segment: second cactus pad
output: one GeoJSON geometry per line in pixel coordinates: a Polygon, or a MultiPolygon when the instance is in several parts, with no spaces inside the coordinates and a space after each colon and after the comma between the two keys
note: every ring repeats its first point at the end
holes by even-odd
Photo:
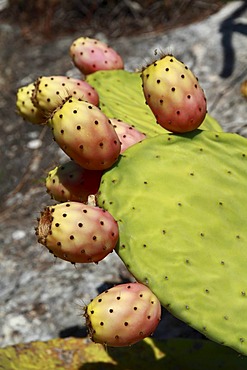
{"type": "Polygon", "coordinates": [[[247,140],[235,134],[196,130],[185,135],[163,134],[143,141],[128,149],[113,168],[105,172],[101,183],[98,204],[108,210],[119,223],[120,237],[117,252],[136,279],[149,286],[167,309],[177,317],[215,341],[231,347],[243,354],[247,355],[247,140]]]}

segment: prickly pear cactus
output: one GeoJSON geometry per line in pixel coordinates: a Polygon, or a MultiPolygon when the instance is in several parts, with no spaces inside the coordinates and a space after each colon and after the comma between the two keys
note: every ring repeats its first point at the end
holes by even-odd
{"type": "Polygon", "coordinates": [[[126,150],[115,166],[103,175],[98,200],[99,205],[109,211],[118,222],[120,233],[120,237],[117,252],[128,268],[138,281],[148,285],[168,310],[177,317],[215,341],[231,347],[243,354],[247,355],[247,282],[246,278],[247,252],[246,244],[247,236],[246,222],[247,218],[247,140],[235,134],[197,130],[185,135],[165,134],[145,140],[126,150]]]}
{"type": "MultiPolygon", "coordinates": [[[[155,118],[148,106],[145,104],[145,100],[142,88],[142,83],[140,73],[129,72],[125,70],[113,70],[111,71],[99,71],[91,75],[87,76],[87,82],[96,89],[100,97],[100,106],[103,112],[110,118],[118,118],[131,124],[139,130],[147,135],[147,137],[152,137],[168,131],[156,124],[155,118]]],[[[223,130],[216,120],[207,114],[200,128],[204,130],[221,131],[223,130]]]]}
{"type": "MultiPolygon", "coordinates": [[[[87,169],[104,171],[97,198],[97,208],[102,212],[108,211],[120,233],[116,251],[136,280],[147,286],[163,305],[174,315],[215,341],[230,347],[247,356],[247,281],[246,277],[247,255],[246,241],[247,199],[246,185],[247,181],[247,140],[235,134],[224,133],[217,122],[208,113],[199,129],[182,135],[170,133],[156,123],[156,119],[145,102],[140,72],[130,72],[123,70],[103,70],[88,75],[86,80],[99,94],[101,111],[106,121],[105,127],[115,119],[123,121],[144,134],[145,138],[120,154],[121,145],[114,127],[110,125],[113,137],[110,143],[119,146],[112,161],[105,166],[106,158],[96,157],[96,162],[104,166],[99,168],[88,164],[84,157],[77,163],[87,169]]],[[[101,151],[110,132],[105,129],[100,140],[95,137],[99,121],[89,115],[88,110],[99,109],[89,104],[86,109],[89,122],[88,142],[78,142],[78,133],[85,128],[85,116],[83,123],[77,113],[79,101],[69,96],[53,113],[47,123],[52,127],[54,139],[72,159],[87,148],[91,153],[90,161],[95,159],[96,148],[101,151]],[[73,125],[63,126],[66,116],[73,125]],[[77,152],[74,157],[75,143],[77,152]]],[[[67,229],[76,222],[80,230],[84,223],[72,217],[69,225],[62,220],[68,213],[61,213],[54,225],[55,207],[47,207],[40,219],[47,221],[37,229],[38,240],[55,254],[72,262],[85,262],[67,258],[61,248],[65,241],[66,248],[75,250],[74,229],[67,229]],[[56,228],[61,229],[55,241],[56,228]],[[59,254],[52,249],[54,242],[59,254]]],[[[32,106],[30,96],[33,86],[18,91],[17,105],[20,115],[34,123],[40,123],[32,106]]],[[[106,319],[103,313],[91,326],[103,327],[106,319]]],[[[94,227],[91,239],[96,241],[99,222],[89,225],[94,227]]],[[[87,313],[89,320],[95,314],[93,310],[87,313]]],[[[86,252],[79,245],[79,254],[86,252]]],[[[193,96],[186,91],[188,101],[193,96]]],[[[129,321],[121,321],[128,328],[129,321]]],[[[110,300],[104,308],[108,310],[110,300]]],[[[79,140],[86,140],[84,134],[79,140]]],[[[95,63],[93,71],[98,69],[95,63]]],[[[158,101],[163,105],[163,98],[158,101]]],[[[204,107],[198,106],[205,113],[204,107]]],[[[99,261],[91,259],[86,262],[99,261]]],[[[114,312],[110,307],[109,314],[114,312]]],[[[99,308],[97,315],[102,313],[99,308]]],[[[179,76],[184,79],[184,74],[179,76]]],[[[160,84],[160,79],[155,81],[160,84]]]]}

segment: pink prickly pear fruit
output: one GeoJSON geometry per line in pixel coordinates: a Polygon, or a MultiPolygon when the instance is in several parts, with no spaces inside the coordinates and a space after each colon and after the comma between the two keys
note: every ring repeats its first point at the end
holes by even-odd
{"type": "Polygon", "coordinates": [[[88,170],[83,168],[79,165],[73,161],[69,161],[56,167],[47,174],[46,181],[46,185],[47,191],[51,196],[54,200],[61,202],[72,201],[76,201],[86,203],[89,195],[95,195],[98,191],[103,171],[98,171],[88,170]]]}
{"type": "Polygon", "coordinates": [[[36,229],[36,234],[38,238],[38,242],[44,245],[55,256],[67,261],[74,263],[81,263],[98,262],[107,256],[115,248],[119,235],[117,223],[110,213],[100,208],[78,202],[66,202],[47,207],[41,212],[41,216],[38,220],[38,225],[36,229]]]}
{"type": "Polygon", "coordinates": [[[89,335],[94,342],[116,347],[131,345],[151,335],[159,324],[161,315],[161,305],[157,298],[147,286],[139,283],[129,283],[116,286],[102,293],[91,301],[85,309],[85,314],[89,335]]]}
{"type": "Polygon", "coordinates": [[[198,80],[188,68],[188,67],[171,55],[167,55],[144,68],[141,75],[142,79],[142,84],[146,102],[155,116],[158,123],[167,130],[178,133],[188,132],[198,128],[203,121],[207,112],[206,103],[204,92],[200,86],[198,80]]]}
{"type": "Polygon", "coordinates": [[[32,97],[33,92],[35,88],[34,83],[32,83],[25,86],[19,88],[17,92],[16,106],[17,108],[18,114],[23,117],[23,119],[28,121],[34,124],[43,124],[46,120],[46,118],[43,112],[41,111],[36,107],[34,105],[31,99],[32,97]]]}
{"type": "Polygon", "coordinates": [[[120,55],[113,49],[103,42],[92,38],[86,37],[80,37],[73,42],[70,48],[70,55],[76,67],[85,75],[87,75],[100,70],[108,70],[123,69],[124,65],[123,61],[120,55]]]}
{"type": "Polygon", "coordinates": [[[121,145],[121,153],[122,153],[129,147],[145,139],[146,135],[142,133],[129,124],[118,119],[111,118],[110,120],[119,138],[121,145]]]}
{"type": "Polygon", "coordinates": [[[94,170],[101,170],[106,169],[112,166],[118,158],[121,149],[121,145],[117,135],[107,116],[97,107],[84,101],[71,97],[65,103],[54,112],[48,123],[52,128],[54,139],[61,148],[68,156],[85,169],[94,170]]]}
{"type": "Polygon", "coordinates": [[[78,79],[68,77],[64,76],[42,76],[36,80],[34,84],[35,88],[32,95],[32,101],[34,105],[40,110],[44,112],[48,115],[62,103],[65,98],[72,96],[78,99],[79,98],[97,106],[99,103],[99,97],[97,91],[90,85],[85,81],[78,79]]]}

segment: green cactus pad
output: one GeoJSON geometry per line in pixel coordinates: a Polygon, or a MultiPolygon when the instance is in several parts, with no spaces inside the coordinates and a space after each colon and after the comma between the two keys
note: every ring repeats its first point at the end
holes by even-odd
{"type": "MultiPolygon", "coordinates": [[[[110,118],[116,118],[133,125],[137,129],[147,135],[147,137],[151,137],[169,132],[157,124],[154,116],[149,108],[145,103],[144,95],[142,90],[140,73],[129,72],[124,70],[114,70],[112,71],[99,71],[88,76],[87,77],[87,82],[95,88],[100,96],[100,106],[103,112],[110,118]]],[[[223,130],[216,120],[207,114],[200,128],[204,130],[221,131],[223,130]]]]}
{"type": "Polygon", "coordinates": [[[177,317],[215,341],[231,347],[243,354],[247,355],[247,140],[236,134],[197,130],[184,135],[165,134],[154,137],[137,144],[127,150],[115,166],[104,174],[100,188],[98,204],[108,210],[119,223],[120,237],[117,252],[136,279],[150,287],[167,309],[177,317]]]}

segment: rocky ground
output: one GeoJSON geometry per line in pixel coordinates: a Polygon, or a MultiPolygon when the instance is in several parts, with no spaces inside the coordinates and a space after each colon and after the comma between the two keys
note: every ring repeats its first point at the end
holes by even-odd
{"type": "MultiPolygon", "coordinates": [[[[0,48],[1,52],[0,69],[0,107],[1,111],[0,122],[0,200],[0,265],[0,345],[4,346],[22,341],[43,340],[59,336],[76,335],[85,335],[81,306],[107,287],[131,278],[120,260],[114,253],[97,265],[81,266],[74,266],[62,261],[55,260],[44,248],[37,244],[34,231],[38,214],[44,206],[51,203],[50,197],[45,193],[43,181],[47,171],[65,159],[64,155],[52,141],[50,131],[22,121],[16,114],[15,103],[16,88],[34,81],[39,75],[63,74],[74,77],[77,73],[68,55],[68,49],[73,40],[82,35],[79,31],[49,40],[45,43],[38,40],[30,43],[19,27],[3,22],[0,26],[0,48]]],[[[106,40],[124,57],[126,69],[133,70],[153,59],[154,51],[174,53],[176,57],[184,61],[198,76],[207,96],[209,113],[219,121],[225,131],[238,133],[247,137],[247,101],[240,93],[240,85],[247,77],[246,53],[247,47],[247,2],[237,1],[228,4],[217,13],[202,21],[168,31],[135,36],[121,37],[106,40]]],[[[156,333],[161,338],[180,336],[201,336],[165,312],[162,322],[156,333]]],[[[107,35],[96,33],[95,37],[105,40],[107,35]]]]}

